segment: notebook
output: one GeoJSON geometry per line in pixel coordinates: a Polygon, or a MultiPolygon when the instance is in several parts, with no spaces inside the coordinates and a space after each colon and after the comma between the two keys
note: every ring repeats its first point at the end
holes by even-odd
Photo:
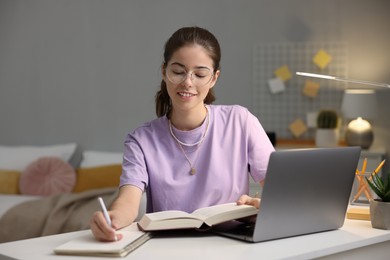
{"type": "Polygon", "coordinates": [[[344,224],[346,212],[348,206],[355,174],[361,151],[361,147],[338,147],[336,148],[322,148],[276,151],[271,154],[262,194],[260,207],[255,224],[247,224],[237,221],[226,222],[213,228],[213,232],[226,236],[252,242],[258,242],[313,233],[338,229],[344,224]]]}
{"type": "Polygon", "coordinates": [[[112,242],[103,242],[97,241],[94,237],[91,232],[86,233],[67,242],[59,246],[54,249],[55,254],[62,255],[89,256],[117,257],[123,257],[127,255],[136,249],[150,239],[152,235],[139,230],[137,226],[137,222],[130,225],[118,231],[118,232],[123,234],[123,238],[121,240],[112,242]]]}

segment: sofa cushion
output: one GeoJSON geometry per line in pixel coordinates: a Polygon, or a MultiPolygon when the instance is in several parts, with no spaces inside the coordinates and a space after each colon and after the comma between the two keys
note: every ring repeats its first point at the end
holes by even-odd
{"type": "Polygon", "coordinates": [[[77,169],[77,179],[76,184],[72,192],[80,192],[88,190],[95,189],[113,187],[118,187],[119,185],[120,177],[122,170],[121,164],[114,164],[110,165],[106,165],[102,166],[81,168],[77,169]]]}
{"type": "Polygon", "coordinates": [[[57,157],[42,157],[28,165],[26,169],[22,173],[20,179],[20,190],[22,194],[29,195],[39,195],[46,196],[58,194],[60,193],[71,192],[74,187],[76,180],[76,174],[74,168],[68,163],[57,157]]]}
{"type": "Polygon", "coordinates": [[[19,188],[19,182],[21,173],[20,171],[8,170],[0,170],[0,193],[3,194],[18,194],[20,193],[19,188]]]}

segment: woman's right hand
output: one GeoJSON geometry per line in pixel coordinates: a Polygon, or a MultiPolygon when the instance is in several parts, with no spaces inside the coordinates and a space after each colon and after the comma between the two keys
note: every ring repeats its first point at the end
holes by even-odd
{"type": "Polygon", "coordinates": [[[120,188],[118,196],[115,200],[111,206],[111,209],[107,212],[111,220],[111,227],[107,222],[102,212],[97,210],[92,216],[90,220],[90,227],[93,234],[97,240],[102,241],[114,241],[122,239],[122,234],[115,231],[121,228],[131,224],[137,217],[141,199],[142,191],[137,187],[130,185],[125,185],[120,188]]]}
{"type": "Polygon", "coordinates": [[[112,211],[107,212],[111,218],[112,226],[109,225],[106,220],[102,212],[100,211],[96,211],[92,216],[90,222],[90,227],[93,234],[97,240],[102,241],[114,241],[122,239],[122,235],[118,233],[115,231],[119,228],[116,223],[115,218],[115,213],[114,215],[112,211]]]}

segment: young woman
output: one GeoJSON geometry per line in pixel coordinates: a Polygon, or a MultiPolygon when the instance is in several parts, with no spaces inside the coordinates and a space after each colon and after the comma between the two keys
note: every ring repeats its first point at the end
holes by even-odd
{"type": "Polygon", "coordinates": [[[258,119],[245,108],[237,105],[231,106],[211,105],[215,98],[213,90],[220,74],[220,63],[221,53],[218,41],[209,31],[198,27],[186,27],[178,30],[166,42],[163,62],[161,87],[156,96],[156,113],[158,118],[142,125],[129,134],[125,141],[122,175],[120,181],[119,195],[112,205],[109,213],[112,223],[112,228],[108,225],[101,212],[96,212],[91,219],[91,229],[97,240],[111,241],[122,237],[115,235],[115,230],[130,224],[137,216],[142,193],[145,191],[147,195],[147,212],[177,209],[191,212],[197,208],[235,201],[239,204],[249,204],[259,207],[259,199],[248,197],[249,185],[249,173],[256,182],[263,183],[270,154],[274,149],[258,119]]]}

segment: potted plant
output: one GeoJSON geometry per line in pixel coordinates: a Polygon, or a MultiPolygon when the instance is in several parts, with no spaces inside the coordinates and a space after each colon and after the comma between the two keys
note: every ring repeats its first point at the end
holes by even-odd
{"type": "Polygon", "coordinates": [[[381,177],[377,175],[375,171],[374,171],[369,178],[365,177],[368,184],[371,189],[378,197],[377,199],[370,199],[370,213],[371,223],[373,228],[383,229],[390,230],[390,172],[384,182],[384,180],[381,177]]]}
{"type": "Polygon", "coordinates": [[[317,147],[333,147],[338,146],[339,140],[338,120],[338,116],[336,112],[332,110],[322,110],[318,113],[317,120],[317,125],[315,141],[317,147]]]}

